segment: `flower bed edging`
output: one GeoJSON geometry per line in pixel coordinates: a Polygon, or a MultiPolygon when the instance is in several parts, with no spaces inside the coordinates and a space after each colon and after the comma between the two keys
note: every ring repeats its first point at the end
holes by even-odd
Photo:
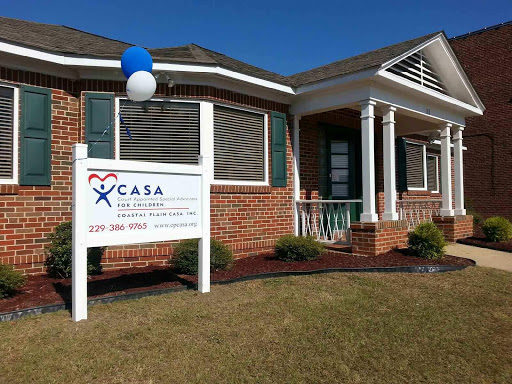
{"type": "MultiPolygon", "coordinates": [[[[265,273],[243,276],[228,280],[211,281],[211,285],[225,285],[234,283],[254,280],[267,279],[291,276],[312,275],[316,274],[341,272],[346,273],[439,273],[466,269],[468,266],[432,265],[427,266],[409,266],[387,267],[349,268],[331,268],[308,271],[286,271],[265,273]]],[[[96,305],[143,298],[143,297],[156,296],[168,293],[180,292],[191,289],[196,289],[197,284],[191,284],[182,286],[158,289],[124,294],[113,296],[98,297],[88,300],[88,306],[96,305]]],[[[13,321],[24,317],[55,312],[62,310],[71,310],[71,303],[49,305],[8,312],[0,314],[0,322],[13,321]]],[[[477,265],[472,259],[472,266],[477,265]]]]}

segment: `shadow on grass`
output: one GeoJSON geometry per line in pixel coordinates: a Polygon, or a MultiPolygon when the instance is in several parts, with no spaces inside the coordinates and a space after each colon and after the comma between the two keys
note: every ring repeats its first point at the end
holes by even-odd
{"type": "MultiPolygon", "coordinates": [[[[106,295],[121,291],[152,287],[165,283],[176,283],[175,286],[192,286],[196,283],[191,275],[189,280],[180,276],[172,270],[168,269],[156,269],[148,272],[125,274],[110,278],[90,280],[87,284],[87,296],[89,297],[106,295]]],[[[71,297],[72,287],[71,283],[54,282],[53,285],[56,292],[60,295],[64,302],[71,302],[71,297]]]]}

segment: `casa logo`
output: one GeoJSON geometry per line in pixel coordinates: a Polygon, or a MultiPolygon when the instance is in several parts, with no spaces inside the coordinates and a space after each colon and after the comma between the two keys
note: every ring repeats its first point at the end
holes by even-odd
{"type": "Polygon", "coordinates": [[[113,173],[109,173],[102,178],[97,174],[90,174],[88,179],[90,187],[98,194],[98,198],[95,204],[99,204],[101,201],[105,201],[110,208],[111,206],[108,195],[117,188],[118,194],[122,196],[129,195],[142,195],[146,196],[153,195],[164,195],[159,185],[154,189],[149,185],[140,186],[134,185],[129,187],[125,184],[120,184],[118,187],[118,177],[113,173]]]}

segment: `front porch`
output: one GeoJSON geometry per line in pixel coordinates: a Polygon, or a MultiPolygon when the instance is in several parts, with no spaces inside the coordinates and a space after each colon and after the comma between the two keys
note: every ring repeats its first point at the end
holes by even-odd
{"type": "Polygon", "coordinates": [[[433,221],[439,224],[449,242],[458,238],[470,236],[471,218],[466,216],[464,206],[462,165],[463,157],[462,136],[463,126],[445,122],[438,124],[409,116],[398,117],[397,108],[384,103],[368,100],[360,103],[360,107],[342,108],[294,118],[293,144],[295,179],[295,234],[300,235],[311,235],[323,242],[352,247],[352,252],[361,255],[376,255],[394,248],[406,246],[407,233],[423,221],[433,221]],[[419,162],[410,157],[407,164],[407,155],[412,156],[420,146],[424,153],[419,162]]]}

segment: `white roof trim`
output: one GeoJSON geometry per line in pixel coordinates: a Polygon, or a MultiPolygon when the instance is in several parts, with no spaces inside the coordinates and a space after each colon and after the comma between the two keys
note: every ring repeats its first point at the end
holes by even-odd
{"type": "MultiPolygon", "coordinates": [[[[460,105],[471,110],[476,113],[481,114],[485,111],[485,107],[471,84],[450,45],[443,34],[439,32],[439,34],[426,41],[401,55],[383,64],[380,68],[378,75],[390,78],[396,80],[401,78],[391,73],[392,77],[388,76],[388,72],[384,73],[388,68],[407,57],[424,48],[437,41],[439,41],[445,52],[455,69],[466,89],[471,96],[477,108],[450,96],[443,95],[442,93],[433,91],[425,87],[412,87],[416,89],[450,102],[456,101],[460,105]]],[[[407,82],[400,82],[406,85],[411,86],[414,82],[403,79],[407,82]]]]}
{"type": "MultiPolygon", "coordinates": [[[[90,67],[120,69],[121,67],[120,60],[104,59],[85,57],[68,56],[55,54],[11,44],[0,41],[0,52],[4,52],[16,55],[72,67],[90,67]]],[[[218,66],[192,64],[160,63],[154,63],[153,70],[158,71],[188,72],[207,73],[226,77],[260,86],[293,95],[295,93],[292,87],[284,85],[226,69],[218,66]]]]}

